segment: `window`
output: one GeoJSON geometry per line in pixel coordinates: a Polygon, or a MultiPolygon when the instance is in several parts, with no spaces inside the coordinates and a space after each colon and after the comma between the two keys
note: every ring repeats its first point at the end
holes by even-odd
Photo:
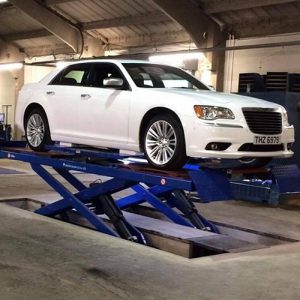
{"type": "Polygon", "coordinates": [[[135,83],[137,87],[152,88],[179,88],[201,90],[210,90],[207,86],[192,76],[182,70],[178,68],[173,67],[164,65],[141,63],[125,63],[124,66],[135,83]]]}
{"type": "Polygon", "coordinates": [[[166,73],[162,75],[161,78],[166,88],[187,88],[191,87],[192,89],[192,85],[185,79],[175,74],[171,73],[166,73]]]}
{"type": "Polygon", "coordinates": [[[75,79],[76,83],[77,84],[81,84],[85,73],[83,70],[73,70],[69,72],[65,75],[64,79],[65,78],[71,79],[75,79]]]}
{"type": "Polygon", "coordinates": [[[90,78],[89,79],[88,85],[92,87],[106,88],[110,88],[124,90],[128,90],[129,86],[125,78],[122,73],[117,66],[111,63],[94,63],[93,66],[90,78]],[[104,86],[104,79],[108,79],[106,78],[115,78],[122,79],[123,81],[123,86],[119,87],[114,87],[104,86]]]}
{"type": "Polygon", "coordinates": [[[86,64],[80,64],[72,65],[66,68],[62,71],[54,78],[50,84],[53,85],[59,85],[78,86],[82,86],[86,85],[86,82],[90,72],[90,64],[84,63],[86,64]]]}

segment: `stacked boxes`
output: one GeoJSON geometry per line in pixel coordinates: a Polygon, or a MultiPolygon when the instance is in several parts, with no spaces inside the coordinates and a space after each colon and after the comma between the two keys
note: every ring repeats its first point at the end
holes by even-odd
{"type": "Polygon", "coordinates": [[[239,86],[238,93],[262,92],[266,92],[264,91],[270,92],[274,91],[289,92],[300,93],[300,74],[283,72],[267,72],[267,75],[261,75],[257,73],[243,73],[239,74],[239,86]]]}

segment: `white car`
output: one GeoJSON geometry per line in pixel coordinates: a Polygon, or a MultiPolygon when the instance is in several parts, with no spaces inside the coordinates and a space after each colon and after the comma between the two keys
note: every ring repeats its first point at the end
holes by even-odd
{"type": "Polygon", "coordinates": [[[142,61],[124,60],[91,60],[72,63],[60,70],[55,70],[38,83],[26,85],[21,90],[17,104],[16,121],[18,128],[24,128],[29,147],[37,151],[44,151],[46,145],[55,141],[143,152],[151,165],[163,169],[179,169],[191,158],[216,158],[241,159],[246,162],[256,158],[262,158],[263,162],[273,157],[290,157],[294,154],[291,149],[294,141],[294,128],[288,122],[286,110],[280,105],[250,97],[215,92],[185,71],[174,67],[142,61]]]}

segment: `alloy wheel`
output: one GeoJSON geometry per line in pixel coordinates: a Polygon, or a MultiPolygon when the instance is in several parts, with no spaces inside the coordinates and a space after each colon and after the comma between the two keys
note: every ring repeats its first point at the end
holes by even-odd
{"type": "Polygon", "coordinates": [[[31,146],[36,147],[40,146],[43,141],[45,134],[45,126],[44,122],[42,118],[39,114],[32,114],[29,118],[27,124],[26,131],[27,139],[31,146]]]}
{"type": "Polygon", "coordinates": [[[146,151],[148,156],[155,164],[160,165],[164,165],[168,163],[173,157],[177,146],[177,139],[175,131],[171,124],[164,120],[159,120],[152,124],[149,128],[146,134],[145,145],[146,151]]]}

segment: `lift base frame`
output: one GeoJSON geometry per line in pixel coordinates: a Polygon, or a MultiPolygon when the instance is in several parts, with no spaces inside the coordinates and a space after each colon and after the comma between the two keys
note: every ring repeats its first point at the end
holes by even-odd
{"type": "Polygon", "coordinates": [[[37,213],[47,216],[59,215],[64,219],[67,210],[74,209],[94,226],[96,230],[110,235],[117,236],[145,244],[145,240],[141,232],[127,221],[122,214],[122,210],[142,203],[147,202],[161,212],[168,218],[178,224],[218,233],[216,226],[199,213],[192,202],[186,196],[185,191],[192,192],[196,191],[203,202],[232,200],[230,185],[225,170],[213,170],[192,166],[178,172],[159,172],[143,164],[125,163],[129,156],[116,153],[66,147],[51,147],[51,152],[44,154],[39,154],[22,148],[1,148],[0,157],[29,163],[34,171],[57,192],[61,195],[62,199],[38,209],[37,213]],[[93,184],[88,187],[75,176],[71,171],[77,171],[109,177],[107,181],[93,184]],[[52,168],[78,191],[73,193],[53,176],[45,167],[52,168]],[[114,193],[130,189],[134,192],[116,201],[111,197],[114,193]],[[107,215],[115,226],[114,230],[98,216],[103,213],[107,215]],[[178,209],[185,217],[173,209],[178,209]]]}

